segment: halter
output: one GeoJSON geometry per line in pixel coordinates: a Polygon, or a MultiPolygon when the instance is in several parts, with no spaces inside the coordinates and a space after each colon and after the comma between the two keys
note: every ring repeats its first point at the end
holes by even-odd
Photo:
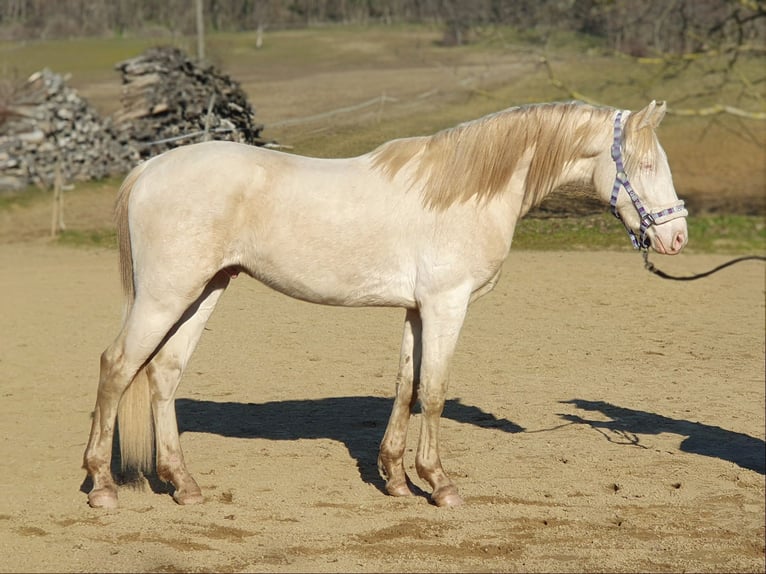
{"type": "Polygon", "coordinates": [[[655,212],[650,212],[645,209],[638,195],[633,188],[625,171],[622,153],[622,143],[623,127],[621,122],[623,111],[618,111],[615,117],[614,126],[614,137],[611,149],[611,156],[615,163],[616,169],[616,174],[610,201],[611,210],[614,216],[623,222],[635,249],[646,249],[649,245],[645,234],[651,225],[659,225],[680,217],[686,217],[689,213],[684,207],[684,200],[678,200],[670,206],[655,212]],[[640,218],[640,237],[636,236],[635,232],[627,225],[618,212],[616,206],[619,193],[624,186],[640,218]]]}

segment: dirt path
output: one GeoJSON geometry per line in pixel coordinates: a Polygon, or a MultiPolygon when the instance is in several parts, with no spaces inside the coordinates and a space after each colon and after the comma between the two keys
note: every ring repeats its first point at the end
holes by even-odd
{"type": "MultiPolygon", "coordinates": [[[[187,460],[205,492],[205,504],[179,508],[168,495],[122,488],[118,511],[96,511],[87,507],[80,465],[95,396],[98,356],[117,331],[121,309],[115,252],[75,250],[34,242],[0,245],[0,436],[4,471],[0,480],[0,571],[37,571],[751,571],[764,571],[764,274],[762,264],[741,264],[706,280],[689,284],[666,283],[644,272],[636,254],[512,252],[498,289],[472,307],[454,363],[449,402],[443,419],[444,462],[457,480],[467,504],[454,510],[436,509],[422,496],[404,500],[384,496],[375,468],[376,450],[391,406],[402,311],[323,308],[292,301],[245,278],[235,281],[213,318],[181,386],[177,408],[187,460]]],[[[661,261],[670,271],[691,272],[721,262],[724,257],[684,255],[661,261]]],[[[406,459],[417,486],[424,487],[413,472],[414,452],[406,459]]],[[[410,448],[417,438],[417,415],[411,426],[410,448]]]]}

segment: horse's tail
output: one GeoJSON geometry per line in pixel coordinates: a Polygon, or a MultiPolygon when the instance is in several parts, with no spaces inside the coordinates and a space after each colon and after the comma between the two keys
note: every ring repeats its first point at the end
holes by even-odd
{"type": "Polygon", "coordinates": [[[123,181],[118,193],[115,205],[114,216],[119,252],[120,270],[123,289],[126,299],[126,316],[132,306],[135,295],[132,249],[128,218],[128,205],[131,193],[137,181],[149,162],[147,161],[134,168],[123,181]]]}
{"type": "MultiPolygon", "coordinates": [[[[121,465],[123,472],[128,479],[136,478],[140,472],[150,472],[153,468],[154,432],[151,411],[149,380],[144,366],[137,373],[121,398],[118,409],[118,425],[120,441],[121,465]]],[[[115,205],[115,220],[119,253],[120,269],[125,301],[125,307],[123,321],[127,320],[135,300],[135,289],[133,267],[133,258],[128,218],[128,206],[130,195],[137,181],[149,162],[147,161],[134,168],[126,178],[120,188],[115,205]]]]}
{"type": "Polygon", "coordinates": [[[124,393],[120,401],[118,409],[118,422],[121,465],[123,474],[128,481],[136,478],[142,473],[150,473],[154,467],[154,428],[151,411],[149,379],[146,371],[146,367],[142,367],[124,393]]]}

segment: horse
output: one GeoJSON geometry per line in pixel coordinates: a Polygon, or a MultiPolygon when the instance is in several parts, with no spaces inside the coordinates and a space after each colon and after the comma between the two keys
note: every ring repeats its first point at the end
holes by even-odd
{"type": "Polygon", "coordinates": [[[676,195],[667,158],[655,134],[667,104],[653,101],[638,112],[575,102],[542,103],[510,108],[425,136],[394,139],[357,158],[319,159],[225,141],[214,141],[178,147],[141,163],[128,174],[118,192],[115,209],[121,275],[126,301],[121,331],[102,354],[95,408],[83,465],[92,483],[87,502],[93,507],[117,507],[117,484],[110,469],[116,418],[119,422],[122,468],[153,472],[171,486],[177,504],[203,502],[202,491],[186,467],[179,439],[174,397],[183,373],[207,321],[233,277],[241,272],[292,298],[325,305],[398,307],[406,310],[392,411],[379,448],[378,465],[388,495],[413,495],[403,462],[410,412],[419,403],[422,423],[415,461],[417,474],[431,486],[430,502],[444,508],[463,503],[457,488],[444,469],[439,454],[439,424],[446,397],[448,368],[469,304],[493,289],[509,251],[517,221],[553,191],[574,184],[588,184],[624,224],[636,248],[674,255],[687,243],[686,208],[676,195]]]}

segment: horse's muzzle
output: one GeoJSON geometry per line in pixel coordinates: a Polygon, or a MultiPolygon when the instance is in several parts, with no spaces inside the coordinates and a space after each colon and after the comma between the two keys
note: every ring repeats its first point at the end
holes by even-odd
{"type": "Polygon", "coordinates": [[[686,218],[677,218],[662,224],[656,225],[649,228],[647,235],[650,240],[651,246],[657,253],[669,255],[674,255],[680,253],[688,241],[688,234],[686,218]]]}

